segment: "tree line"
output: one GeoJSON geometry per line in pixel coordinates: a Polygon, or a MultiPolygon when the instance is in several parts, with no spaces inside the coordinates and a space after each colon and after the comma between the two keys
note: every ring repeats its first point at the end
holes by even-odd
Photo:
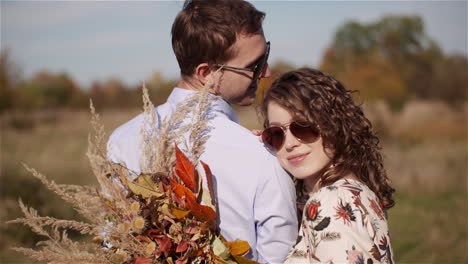
{"type": "MultiPolygon", "coordinates": [[[[429,37],[424,28],[424,23],[419,16],[385,16],[374,22],[364,23],[349,21],[337,29],[332,42],[324,53],[318,68],[333,75],[344,83],[347,88],[360,91],[360,98],[367,101],[384,100],[396,109],[410,99],[442,100],[452,105],[459,105],[465,102],[468,89],[468,62],[466,54],[446,55],[435,41],[429,37]]],[[[139,107],[141,103],[141,85],[127,85],[115,78],[103,81],[95,81],[88,87],[80,87],[69,74],[41,71],[26,79],[21,77],[19,66],[12,60],[10,50],[3,49],[0,55],[0,111],[11,110],[32,110],[68,107],[73,108],[87,108],[91,97],[96,106],[102,108],[118,108],[139,107]]],[[[145,82],[150,91],[151,98],[155,104],[163,103],[172,89],[177,84],[177,80],[166,79],[157,71],[145,82]]],[[[278,61],[271,65],[272,77],[261,82],[259,95],[281,74],[296,67],[288,62],[278,61]]]]}

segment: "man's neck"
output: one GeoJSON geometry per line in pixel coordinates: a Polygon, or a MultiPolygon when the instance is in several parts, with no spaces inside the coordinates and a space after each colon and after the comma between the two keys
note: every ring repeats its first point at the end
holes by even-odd
{"type": "Polygon", "coordinates": [[[195,81],[183,78],[178,82],[177,87],[180,88],[188,90],[199,91],[203,88],[201,84],[199,84],[195,81]]]}

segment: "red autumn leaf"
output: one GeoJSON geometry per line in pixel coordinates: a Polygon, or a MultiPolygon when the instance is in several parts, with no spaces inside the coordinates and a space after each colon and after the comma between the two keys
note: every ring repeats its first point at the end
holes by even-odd
{"type": "Polygon", "coordinates": [[[156,254],[161,253],[168,253],[172,247],[172,243],[171,239],[167,236],[162,236],[162,238],[156,238],[156,242],[157,241],[159,246],[157,250],[155,250],[155,252],[156,254]]]}
{"type": "Polygon", "coordinates": [[[188,248],[188,244],[186,240],[182,240],[178,245],[176,249],[176,253],[185,252],[188,248]]]}
{"type": "Polygon", "coordinates": [[[176,260],[175,264],[186,264],[187,263],[187,259],[181,260],[183,259],[180,259],[176,260]]]}
{"type": "Polygon", "coordinates": [[[133,263],[134,264],[150,264],[153,262],[149,259],[144,257],[139,257],[135,259],[133,263]]]}
{"type": "Polygon", "coordinates": [[[207,221],[212,229],[213,228],[214,228],[216,218],[216,214],[214,210],[211,207],[198,204],[194,198],[189,198],[188,196],[187,203],[189,208],[191,212],[195,217],[201,221],[207,221]]]}
{"type": "Polygon", "coordinates": [[[157,236],[160,231],[160,229],[151,229],[147,231],[148,238],[149,237],[154,239],[157,236]]]}
{"type": "Polygon", "coordinates": [[[213,177],[212,173],[208,165],[202,161],[200,161],[204,169],[206,175],[207,183],[211,198],[212,204],[215,208],[217,203],[215,194],[214,190],[213,177]]]}
{"type": "Polygon", "coordinates": [[[175,169],[176,172],[179,177],[186,186],[193,190],[194,190],[195,186],[195,168],[193,165],[181,150],[175,145],[176,158],[175,169]]]}
{"type": "Polygon", "coordinates": [[[173,189],[178,183],[178,182],[172,178],[168,178],[169,183],[173,189]]]}

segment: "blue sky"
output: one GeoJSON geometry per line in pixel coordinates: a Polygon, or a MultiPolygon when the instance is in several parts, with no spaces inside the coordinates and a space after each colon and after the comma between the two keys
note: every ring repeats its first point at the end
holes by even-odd
{"type": "MultiPolygon", "coordinates": [[[[117,2],[103,1],[7,1],[1,0],[1,48],[10,48],[13,59],[20,67],[24,76],[28,77],[42,69],[57,72],[65,71],[82,85],[87,86],[93,80],[103,80],[114,77],[133,85],[147,79],[154,72],[159,70],[165,77],[178,78],[178,68],[170,43],[170,30],[172,22],[183,3],[179,1],[121,1],[117,2]]],[[[429,35],[438,42],[446,54],[458,53],[467,54],[467,1],[251,1],[258,9],[267,13],[264,25],[265,34],[272,44],[270,62],[283,59],[297,66],[307,65],[316,67],[320,63],[323,51],[330,43],[337,28],[347,21],[372,22],[384,15],[418,15],[422,17],[429,35]]]]}

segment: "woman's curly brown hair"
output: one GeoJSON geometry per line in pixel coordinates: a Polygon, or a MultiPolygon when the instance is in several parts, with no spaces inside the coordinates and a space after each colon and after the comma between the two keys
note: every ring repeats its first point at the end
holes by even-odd
{"type": "Polygon", "coordinates": [[[324,148],[333,151],[332,166],[326,169],[320,180],[320,187],[330,185],[348,174],[352,173],[368,186],[378,197],[383,208],[388,209],[395,205],[392,195],[395,190],[389,185],[389,180],[383,166],[383,162],[379,140],[372,131],[372,126],[370,122],[365,116],[360,106],[355,104],[351,95],[354,91],[347,90],[338,80],[317,70],[306,68],[302,68],[284,74],[274,82],[271,87],[266,93],[260,109],[264,117],[264,127],[267,128],[269,123],[267,112],[268,103],[272,101],[289,110],[293,117],[299,120],[305,119],[319,126],[324,148]]]}

